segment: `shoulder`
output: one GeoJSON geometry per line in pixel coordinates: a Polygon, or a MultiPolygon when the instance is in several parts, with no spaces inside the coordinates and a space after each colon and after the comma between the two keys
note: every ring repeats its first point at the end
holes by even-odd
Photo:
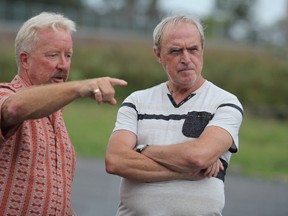
{"type": "Polygon", "coordinates": [[[16,92],[20,89],[24,88],[28,86],[18,75],[16,75],[13,80],[9,83],[1,83],[0,81],[0,91],[3,92],[16,92]]]}
{"type": "Polygon", "coordinates": [[[228,98],[235,99],[239,100],[237,98],[237,96],[230,92],[220,87],[209,81],[206,81],[205,84],[207,89],[209,93],[217,97],[218,95],[218,97],[222,97],[227,99],[228,98]]]}
{"type": "Polygon", "coordinates": [[[16,92],[17,91],[17,87],[16,89],[15,86],[11,83],[0,83],[0,98],[3,99],[5,97],[7,97],[12,94],[16,92]]]}

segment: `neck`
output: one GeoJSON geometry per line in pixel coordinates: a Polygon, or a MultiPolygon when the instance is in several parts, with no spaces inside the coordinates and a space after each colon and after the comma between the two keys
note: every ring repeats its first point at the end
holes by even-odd
{"type": "Polygon", "coordinates": [[[175,102],[178,103],[180,102],[195,91],[202,86],[202,85],[205,81],[205,79],[203,79],[196,84],[192,86],[188,87],[183,87],[185,88],[175,85],[169,81],[166,83],[169,91],[175,102]]]}
{"type": "Polygon", "coordinates": [[[202,86],[202,85],[205,81],[204,77],[203,79],[202,79],[198,81],[194,84],[190,86],[185,87],[178,85],[175,84],[170,81],[167,81],[166,83],[167,87],[170,92],[172,96],[176,94],[177,95],[181,95],[188,94],[188,95],[195,91],[202,86]]]}

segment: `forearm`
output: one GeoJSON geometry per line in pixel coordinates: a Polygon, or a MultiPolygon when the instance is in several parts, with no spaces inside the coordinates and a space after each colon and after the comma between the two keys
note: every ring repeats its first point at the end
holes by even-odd
{"type": "Polygon", "coordinates": [[[121,156],[121,160],[116,159],[114,165],[118,168],[112,169],[110,164],[109,166],[106,159],[106,169],[108,173],[121,176],[121,177],[129,179],[134,181],[147,182],[155,182],[168,181],[180,179],[191,180],[198,180],[204,178],[203,172],[202,174],[197,172],[193,173],[192,172],[188,173],[184,173],[178,172],[171,170],[164,166],[150,159],[145,156],[135,152],[131,152],[130,156],[125,158],[121,156]]]}
{"type": "Polygon", "coordinates": [[[60,109],[75,99],[80,96],[76,90],[77,88],[77,82],[66,82],[68,83],[56,84],[51,84],[39,86],[33,86],[22,90],[11,96],[4,102],[2,112],[2,119],[6,121],[4,121],[4,125],[8,127],[11,125],[15,125],[22,122],[27,119],[35,119],[50,115],[51,114],[60,109]]]}
{"type": "Polygon", "coordinates": [[[197,180],[204,178],[204,172],[200,169],[196,169],[192,170],[190,166],[189,169],[183,169],[186,165],[181,167],[180,162],[184,158],[178,158],[179,154],[170,154],[171,149],[164,151],[167,147],[165,146],[152,146],[146,147],[142,153],[137,153],[134,149],[136,142],[136,135],[126,130],[118,130],[112,134],[108,143],[105,160],[106,164],[106,170],[108,173],[117,175],[131,180],[149,182],[174,180],[178,179],[197,180]]]}
{"type": "Polygon", "coordinates": [[[119,130],[112,133],[107,146],[105,161],[105,166],[108,173],[121,176],[121,177],[136,181],[147,182],[156,182],[172,180],[180,179],[193,180],[197,180],[203,178],[203,174],[197,172],[183,173],[174,171],[162,165],[142,154],[135,151],[134,148],[136,141],[136,135],[126,130],[119,130]]]}
{"type": "Polygon", "coordinates": [[[145,149],[143,153],[144,155],[168,168],[177,172],[195,172],[206,169],[212,166],[219,159],[222,154],[228,150],[232,143],[232,139],[229,133],[222,128],[216,127],[211,126],[211,127],[206,128],[199,138],[195,140],[171,145],[162,146],[154,146],[152,145],[145,149]]]}
{"type": "Polygon", "coordinates": [[[39,86],[33,86],[22,90],[12,95],[6,100],[2,106],[1,115],[1,127],[8,127],[19,124],[28,119],[35,119],[47,116],[53,113],[79,97],[90,97],[99,103],[108,103],[113,105],[117,103],[116,99],[114,97],[115,92],[114,87],[118,85],[123,86],[127,85],[126,81],[114,78],[106,77],[102,77],[98,78],[78,81],[73,81],[65,83],[41,85],[39,86]],[[93,90],[99,90],[96,92],[93,90]]]}
{"type": "MultiPolygon", "coordinates": [[[[183,160],[177,160],[177,162],[176,162],[172,160],[167,160],[159,159],[159,157],[154,157],[154,160],[159,162],[158,163],[160,164],[174,172],[181,173],[184,177],[185,175],[189,176],[193,175],[193,180],[198,180],[202,179],[206,177],[210,178],[211,177],[216,177],[218,174],[220,170],[224,170],[224,165],[223,167],[222,163],[219,158],[209,166],[207,167],[203,167],[199,165],[191,163],[192,162],[186,163],[184,163],[183,160]],[[181,163],[178,161],[182,161],[181,163]]],[[[146,155],[148,155],[148,152],[146,152],[146,155]]]]}
{"type": "Polygon", "coordinates": [[[152,145],[147,148],[142,152],[145,156],[167,168],[176,172],[186,173],[187,172],[199,172],[202,168],[197,165],[195,161],[192,161],[188,155],[188,149],[184,148],[187,150],[186,151],[182,151],[182,146],[184,147],[184,144],[178,144],[178,146],[174,145],[164,146],[156,146],[152,145]]]}

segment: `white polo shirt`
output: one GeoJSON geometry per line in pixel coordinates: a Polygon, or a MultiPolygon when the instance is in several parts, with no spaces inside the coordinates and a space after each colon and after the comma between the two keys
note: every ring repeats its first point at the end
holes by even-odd
{"type": "MultiPolygon", "coordinates": [[[[233,146],[220,157],[228,164],[232,153],[238,152],[238,134],[243,115],[243,109],[236,96],[216,86],[209,81],[205,81],[203,85],[184,100],[180,104],[176,105],[172,98],[165,82],[154,87],[147,89],[135,92],[126,98],[118,112],[117,119],[114,130],[128,130],[136,134],[137,138],[137,144],[164,145],[179,143],[191,140],[197,139],[206,126],[218,126],[229,132],[234,142],[233,146]]],[[[224,207],[225,199],[223,178],[225,174],[223,172],[222,177],[205,179],[198,181],[177,180],[153,183],[143,183],[131,181],[127,179],[122,179],[120,190],[120,196],[121,200],[117,215],[120,216],[163,216],[220,215],[224,207]]]]}

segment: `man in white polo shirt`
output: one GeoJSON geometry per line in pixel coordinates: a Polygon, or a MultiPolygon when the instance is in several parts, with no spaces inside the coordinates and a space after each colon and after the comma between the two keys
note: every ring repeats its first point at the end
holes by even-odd
{"type": "Polygon", "coordinates": [[[154,53],[166,72],[168,81],[148,89],[135,92],[126,98],[119,110],[115,127],[108,143],[105,162],[107,172],[123,177],[120,188],[120,201],[117,216],[188,216],[221,215],[225,204],[224,179],[231,155],[238,151],[238,134],[243,116],[243,109],[236,96],[214,85],[202,76],[204,45],[204,35],[202,25],[196,20],[187,16],[173,16],[162,20],[156,27],[153,34],[154,44],[154,53]]]}

